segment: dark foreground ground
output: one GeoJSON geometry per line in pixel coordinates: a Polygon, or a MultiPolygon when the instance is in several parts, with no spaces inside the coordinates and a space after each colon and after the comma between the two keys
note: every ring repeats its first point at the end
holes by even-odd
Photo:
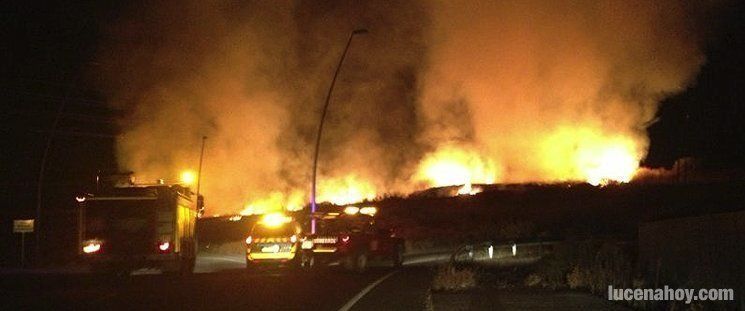
{"type": "Polygon", "coordinates": [[[613,307],[602,299],[581,293],[556,293],[548,291],[528,291],[522,290],[473,292],[468,294],[430,294],[429,289],[434,271],[433,266],[441,260],[437,257],[418,257],[402,268],[374,267],[362,274],[341,272],[331,269],[310,273],[272,270],[249,274],[241,269],[242,263],[239,257],[223,256],[204,256],[199,259],[196,274],[184,277],[163,275],[155,271],[139,271],[130,277],[115,279],[85,273],[85,269],[46,271],[3,271],[0,275],[0,309],[5,310],[384,310],[500,310],[609,309],[613,307]]]}

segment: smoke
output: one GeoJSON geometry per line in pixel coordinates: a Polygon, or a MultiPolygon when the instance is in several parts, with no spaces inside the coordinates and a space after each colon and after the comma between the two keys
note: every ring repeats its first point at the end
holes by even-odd
{"type": "Polygon", "coordinates": [[[197,170],[202,135],[207,136],[201,187],[207,199],[209,214],[233,213],[249,206],[263,210],[272,205],[297,207],[307,202],[313,150],[320,112],[334,70],[350,32],[359,27],[369,27],[370,34],[355,38],[335,87],[324,130],[319,161],[319,198],[366,197],[397,187],[401,166],[412,167],[419,147],[409,142],[417,135],[416,113],[416,76],[422,66],[424,7],[417,3],[400,4],[301,2],[167,1],[156,4],[134,5],[109,25],[98,55],[98,61],[108,68],[97,76],[112,105],[127,110],[117,142],[117,156],[121,168],[134,171],[139,182],[151,182],[160,178],[176,182],[181,170],[197,170]],[[350,192],[349,186],[362,188],[350,192]]]}
{"type": "MultiPolygon", "coordinates": [[[[659,100],[686,87],[703,61],[690,15],[693,9],[674,2],[620,1],[381,2],[375,1],[336,2],[191,0],[133,5],[107,26],[97,59],[106,69],[95,76],[113,106],[127,110],[117,142],[117,154],[121,169],[133,170],[141,183],[163,178],[174,182],[182,170],[197,170],[202,135],[207,136],[201,187],[211,214],[233,213],[250,205],[255,210],[277,205],[298,207],[307,202],[314,144],[323,102],[340,55],[352,29],[367,28],[370,34],[355,36],[334,90],[321,143],[319,163],[319,197],[343,202],[394,192],[406,192],[422,186],[420,163],[461,155],[483,171],[477,175],[500,181],[540,181],[584,178],[587,170],[603,171],[592,160],[599,157],[614,160],[617,152],[631,152],[637,164],[647,151],[646,125],[653,119],[659,100]]],[[[468,177],[468,168],[448,164],[444,166],[468,177]]]]}
{"type": "Polygon", "coordinates": [[[434,3],[431,9],[433,24],[428,37],[429,64],[421,84],[422,121],[428,129],[421,139],[430,146],[463,142],[481,147],[485,157],[498,163],[501,180],[510,182],[600,179],[614,177],[603,174],[616,172],[612,166],[622,162],[634,166],[619,173],[632,171],[645,156],[648,145],[645,127],[653,120],[660,99],[686,88],[704,60],[698,45],[692,7],[676,1],[442,1],[434,3]]]}

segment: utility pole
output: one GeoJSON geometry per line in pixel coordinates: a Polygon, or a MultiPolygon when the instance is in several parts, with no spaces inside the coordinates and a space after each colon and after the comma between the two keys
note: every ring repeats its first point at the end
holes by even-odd
{"type": "Polygon", "coordinates": [[[204,136],[202,138],[201,145],[201,149],[199,163],[198,169],[197,184],[196,194],[198,199],[200,192],[200,188],[202,173],[202,167],[204,152],[205,146],[205,142],[207,138],[208,137],[204,136]]]}

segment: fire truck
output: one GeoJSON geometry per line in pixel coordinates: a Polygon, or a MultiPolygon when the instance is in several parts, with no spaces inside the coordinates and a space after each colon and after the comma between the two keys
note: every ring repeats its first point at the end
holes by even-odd
{"type": "Polygon", "coordinates": [[[403,262],[404,242],[392,229],[379,227],[376,222],[374,216],[377,211],[375,207],[367,207],[347,206],[342,211],[321,213],[315,214],[317,229],[316,234],[308,237],[312,242],[312,247],[314,262],[317,266],[324,266],[329,263],[338,262],[345,270],[362,272],[367,268],[369,260],[378,260],[389,261],[395,267],[401,266],[403,262]]]}
{"type": "Polygon", "coordinates": [[[170,185],[163,184],[143,185],[127,184],[106,189],[96,193],[76,196],[78,207],[79,246],[78,251],[83,260],[89,264],[93,272],[113,273],[119,275],[127,275],[133,270],[141,268],[158,268],[165,273],[192,273],[195,263],[197,242],[195,232],[196,220],[203,207],[202,197],[197,198],[188,187],[176,184],[170,185]]]}

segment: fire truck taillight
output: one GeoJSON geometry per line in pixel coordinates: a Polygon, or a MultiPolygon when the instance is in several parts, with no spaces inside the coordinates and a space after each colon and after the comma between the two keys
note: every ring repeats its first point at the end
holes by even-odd
{"type": "Polygon", "coordinates": [[[87,240],[83,245],[82,249],[84,253],[89,254],[95,253],[100,251],[101,247],[101,241],[95,240],[87,240]]]}
{"type": "Polygon", "coordinates": [[[245,239],[245,243],[248,245],[250,245],[252,242],[252,238],[253,237],[249,236],[245,239]]]}
{"type": "Polygon", "coordinates": [[[166,241],[160,241],[158,245],[158,249],[162,252],[169,252],[171,247],[170,242],[166,241]]]}
{"type": "Polygon", "coordinates": [[[346,235],[345,235],[341,237],[341,241],[344,243],[346,243],[350,240],[350,236],[346,235]]]}

